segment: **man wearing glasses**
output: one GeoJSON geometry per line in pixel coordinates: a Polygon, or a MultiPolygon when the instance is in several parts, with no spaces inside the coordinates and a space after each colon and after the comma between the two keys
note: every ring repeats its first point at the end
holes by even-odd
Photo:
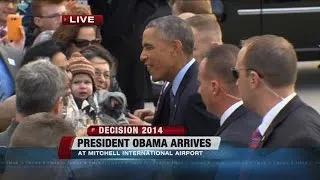
{"type": "Polygon", "coordinates": [[[28,47],[32,45],[35,38],[42,32],[48,30],[56,30],[61,24],[61,16],[66,13],[66,8],[64,2],[64,0],[32,0],[31,3],[31,12],[33,20],[34,28],[33,26],[27,27],[26,40],[26,47],[28,47]]]}
{"type": "Polygon", "coordinates": [[[295,84],[297,77],[297,58],[296,53],[292,45],[284,38],[273,35],[264,35],[251,38],[243,42],[243,46],[238,55],[236,66],[232,70],[234,77],[237,78],[237,84],[239,92],[244,104],[247,108],[256,112],[263,118],[261,123],[252,135],[250,146],[252,148],[268,147],[269,148],[292,147],[320,147],[320,116],[317,112],[302,101],[295,92],[295,84]]]}
{"type": "Polygon", "coordinates": [[[66,12],[66,8],[64,4],[63,5],[63,0],[58,1],[56,0],[32,0],[31,4],[32,10],[32,14],[34,18],[34,22],[36,26],[40,29],[40,31],[50,30],[54,30],[58,28],[61,24],[61,16],[66,12]]]}

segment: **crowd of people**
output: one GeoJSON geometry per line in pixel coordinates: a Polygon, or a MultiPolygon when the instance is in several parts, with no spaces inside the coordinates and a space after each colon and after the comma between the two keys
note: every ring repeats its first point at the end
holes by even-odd
{"type": "Polygon", "coordinates": [[[241,46],[223,43],[223,36],[218,19],[213,13],[211,1],[154,0],[149,4],[145,1],[130,1],[130,5],[123,5],[124,1],[88,1],[89,5],[80,5],[76,1],[54,0],[32,0],[29,4],[32,13],[24,17],[32,16],[32,22],[26,23],[21,29],[22,39],[13,42],[6,39],[6,16],[16,12],[19,1],[0,1],[0,23],[1,27],[0,62],[0,121],[1,126],[0,145],[5,146],[41,146],[48,147],[57,146],[61,136],[72,134],[69,128],[73,129],[75,135],[85,135],[85,129],[92,124],[161,126],[182,125],[186,127],[188,135],[219,135],[223,141],[242,147],[315,147],[320,145],[320,115],[312,108],[303,102],[295,92],[295,84],[297,77],[297,56],[293,46],[287,39],[274,35],[260,35],[241,41],[241,46]],[[67,14],[89,15],[93,14],[104,14],[104,24],[100,27],[93,25],[61,25],[61,16],[67,14]],[[164,82],[154,111],[143,107],[147,87],[151,88],[150,74],[154,82],[164,82]],[[55,143],[49,145],[37,140],[40,134],[30,133],[28,127],[47,128],[57,119],[63,119],[64,123],[54,125],[55,143]],[[48,117],[48,123],[40,119],[48,117]]]}
{"type": "Polygon", "coordinates": [[[287,39],[274,35],[265,35],[255,36],[241,41],[241,46],[223,43],[223,36],[218,19],[213,12],[211,1],[164,0],[140,1],[110,1],[88,1],[89,5],[80,5],[76,1],[56,0],[33,0],[28,3],[31,14],[26,11],[24,27],[20,27],[22,39],[13,42],[6,39],[6,15],[15,13],[20,1],[16,0],[0,1],[0,27],[1,32],[0,53],[0,130],[0,145],[10,147],[57,147],[62,136],[86,135],[86,128],[91,125],[130,125],[163,126],[183,125],[187,130],[187,135],[207,135],[220,136],[223,143],[229,143],[237,147],[261,148],[266,147],[278,148],[289,147],[307,148],[320,146],[320,115],[312,108],[303,102],[295,91],[295,84],[297,77],[297,56],[293,46],[287,39]],[[104,14],[104,24],[100,27],[93,25],[61,25],[61,16],[67,14],[89,15],[93,14],[104,14]],[[155,110],[144,109],[144,98],[151,92],[152,84],[149,78],[150,74],[153,82],[163,82],[160,94],[156,94],[158,99],[155,110]],[[32,17],[32,21],[27,23],[28,17],[32,17]]]}

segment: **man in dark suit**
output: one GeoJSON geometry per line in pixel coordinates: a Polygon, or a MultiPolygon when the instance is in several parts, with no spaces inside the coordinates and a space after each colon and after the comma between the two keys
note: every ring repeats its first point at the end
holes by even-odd
{"type": "Polygon", "coordinates": [[[297,77],[297,58],[296,53],[292,45],[284,38],[273,35],[264,35],[253,37],[243,42],[243,46],[238,55],[236,66],[232,70],[233,74],[237,80],[239,91],[244,103],[247,108],[256,112],[263,117],[262,122],[253,134],[250,147],[254,148],[263,147],[273,148],[282,147],[320,147],[320,115],[313,109],[300,100],[298,96],[295,92],[295,84],[297,77]]]}
{"type": "MultiPolygon", "coordinates": [[[[218,127],[217,118],[207,112],[201,98],[197,92],[198,86],[197,78],[198,70],[198,65],[192,55],[194,43],[192,31],[190,26],[186,22],[179,18],[174,16],[167,16],[155,19],[147,25],[143,34],[143,50],[140,57],[142,62],[146,65],[148,70],[152,76],[152,81],[158,81],[162,80],[167,82],[164,87],[158,102],[157,109],[152,122],[152,125],[183,125],[188,128],[189,128],[188,122],[195,121],[205,122],[201,125],[199,125],[197,131],[201,133],[201,129],[206,131],[210,130],[211,132],[215,133],[218,127]]],[[[131,124],[142,124],[138,118],[132,115],[130,120],[131,124]]],[[[190,131],[189,134],[197,135],[190,131]]],[[[144,118],[141,114],[139,118],[144,118]]]]}
{"type": "Polygon", "coordinates": [[[100,14],[104,16],[104,22],[101,30],[103,42],[102,43],[104,47],[110,51],[113,56],[115,56],[118,61],[117,79],[121,89],[126,95],[128,102],[128,109],[133,112],[134,110],[144,108],[145,88],[147,82],[150,86],[150,80],[145,78],[145,68],[141,62],[139,62],[139,56],[142,50],[141,43],[141,37],[147,21],[157,16],[168,15],[170,8],[166,0],[102,0],[89,0],[88,2],[94,14],[100,14]]]}
{"type": "MultiPolygon", "coordinates": [[[[228,73],[231,68],[235,66],[236,61],[239,48],[233,45],[225,44],[215,47],[209,48],[207,55],[200,63],[198,77],[200,84],[198,91],[201,95],[203,101],[206,105],[208,111],[217,115],[220,119],[220,127],[215,135],[220,136],[222,141],[225,142],[232,143],[232,145],[247,147],[251,141],[251,133],[256,129],[260,122],[260,118],[256,113],[248,111],[243,105],[243,103],[239,97],[238,99],[238,91],[236,86],[236,82],[231,73],[228,73]]],[[[196,122],[193,127],[197,126],[196,122]]]]}

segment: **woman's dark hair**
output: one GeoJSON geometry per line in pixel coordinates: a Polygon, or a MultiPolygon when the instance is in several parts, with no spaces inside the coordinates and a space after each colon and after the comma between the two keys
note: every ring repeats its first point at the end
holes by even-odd
{"type": "MultiPolygon", "coordinates": [[[[60,25],[55,31],[52,37],[52,39],[56,40],[56,41],[61,43],[66,47],[71,47],[71,44],[76,40],[80,30],[83,27],[92,27],[95,31],[97,40],[102,38],[101,35],[100,28],[97,26],[93,25],[89,26],[83,25],[60,25]]],[[[70,52],[66,52],[67,57],[71,56],[70,52]]]]}
{"type": "Polygon", "coordinates": [[[112,75],[114,76],[116,72],[116,61],[114,57],[113,57],[109,51],[101,46],[97,45],[91,45],[87,47],[80,52],[84,57],[90,61],[91,61],[92,58],[99,57],[105,60],[109,64],[112,75]]]}
{"type": "Polygon", "coordinates": [[[53,40],[47,40],[49,41],[45,41],[29,49],[24,56],[23,62],[21,63],[21,67],[26,64],[33,61],[37,60],[40,57],[46,57],[50,58],[51,61],[52,59],[52,58],[56,53],[61,52],[65,54],[66,50],[66,48],[60,43],[53,40]]]}

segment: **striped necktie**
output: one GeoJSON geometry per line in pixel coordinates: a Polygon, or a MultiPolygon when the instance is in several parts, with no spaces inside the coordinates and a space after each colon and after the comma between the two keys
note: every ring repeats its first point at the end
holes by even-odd
{"type": "Polygon", "coordinates": [[[171,87],[170,92],[170,120],[171,120],[175,119],[173,118],[176,106],[175,98],[175,94],[174,96],[173,92],[171,87]]]}
{"type": "Polygon", "coordinates": [[[262,136],[259,130],[257,128],[253,133],[251,137],[250,149],[251,148],[257,148],[259,145],[262,139],[262,136]]]}
{"type": "Polygon", "coordinates": [[[157,110],[159,106],[160,100],[165,90],[169,84],[169,82],[165,82],[162,86],[159,96],[157,103],[156,110],[157,110]]]}

